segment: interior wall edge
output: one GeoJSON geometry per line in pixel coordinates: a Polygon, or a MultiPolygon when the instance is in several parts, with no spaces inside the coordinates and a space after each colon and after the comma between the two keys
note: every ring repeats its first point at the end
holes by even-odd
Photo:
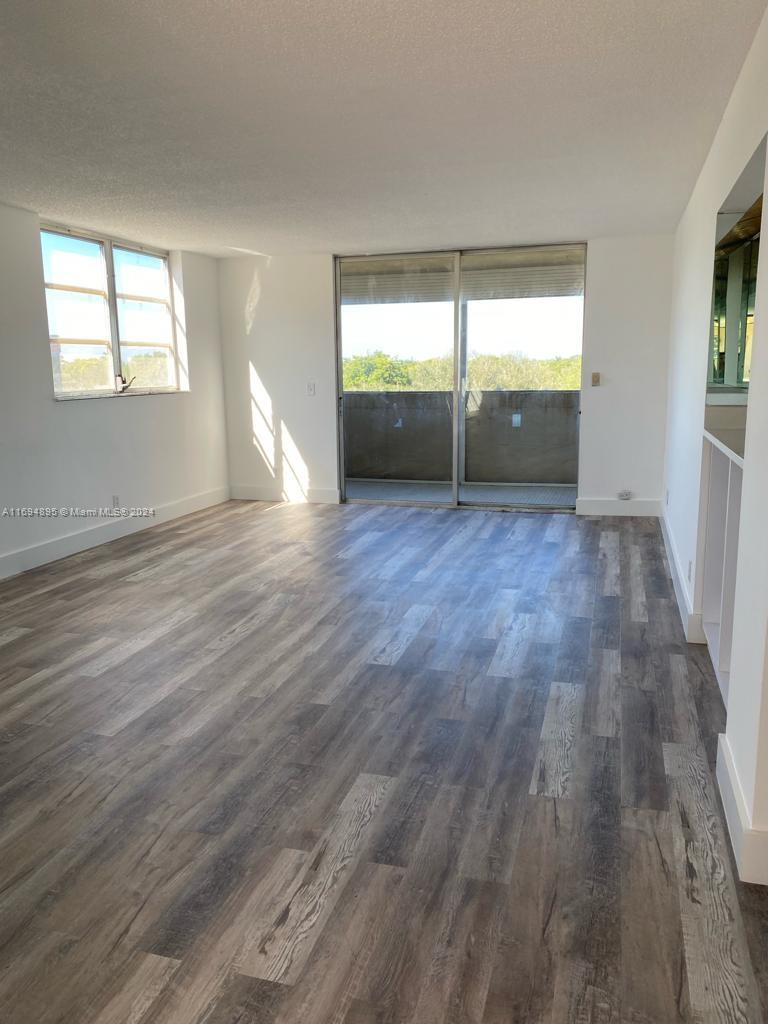
{"type": "Polygon", "coordinates": [[[753,828],[742,785],[736,767],[727,734],[719,734],[716,776],[725,814],[725,818],[739,877],[743,882],[768,886],[768,830],[753,828]]]}
{"type": "Polygon", "coordinates": [[[150,518],[121,518],[99,523],[81,530],[0,555],[0,579],[7,578],[114,540],[225,502],[230,498],[230,487],[220,487],[208,491],[187,496],[155,507],[156,514],[150,518]]]}
{"type": "Polygon", "coordinates": [[[741,69],[675,231],[675,251],[667,385],[669,394],[665,448],[665,485],[671,489],[667,515],[684,563],[692,559],[695,584],[700,549],[699,534],[700,457],[706,386],[708,333],[711,309],[713,253],[718,210],[762,139],[768,126],[764,99],[768,74],[768,12],[763,17],[741,69]]]}
{"type": "Polygon", "coordinates": [[[660,514],[660,521],[661,529],[671,573],[674,591],[687,643],[706,644],[706,638],[703,628],[703,621],[701,613],[694,610],[690,591],[684,584],[685,576],[681,563],[678,550],[666,515],[660,514]]]}

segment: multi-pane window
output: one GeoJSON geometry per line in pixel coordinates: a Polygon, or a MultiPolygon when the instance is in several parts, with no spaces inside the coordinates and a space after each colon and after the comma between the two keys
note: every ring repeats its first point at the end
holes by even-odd
{"type": "Polygon", "coordinates": [[[46,296],[55,394],[60,395],[115,394],[127,391],[178,390],[177,358],[167,254],[136,249],[105,239],[86,237],[46,228],[41,233],[46,296]]]}

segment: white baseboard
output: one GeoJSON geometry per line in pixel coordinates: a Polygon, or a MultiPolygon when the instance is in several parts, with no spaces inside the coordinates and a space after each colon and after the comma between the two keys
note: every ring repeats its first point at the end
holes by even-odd
{"type": "Polygon", "coordinates": [[[690,594],[684,583],[684,576],[678,552],[672,535],[664,515],[659,519],[673,582],[674,590],[686,639],[688,643],[701,644],[707,644],[701,613],[693,611],[690,594]]]}
{"type": "Polygon", "coordinates": [[[719,739],[716,775],[725,813],[727,826],[740,879],[744,882],[768,885],[768,830],[752,828],[751,819],[733,758],[727,734],[720,734],[719,739]]]}
{"type": "Polygon", "coordinates": [[[284,499],[281,492],[278,488],[260,487],[245,485],[232,484],[230,487],[230,494],[233,499],[258,501],[269,501],[282,502],[284,499]]]}
{"type": "Polygon", "coordinates": [[[327,504],[339,504],[341,500],[341,495],[339,489],[330,489],[310,488],[308,492],[308,500],[310,503],[327,504]]]}
{"type": "Polygon", "coordinates": [[[225,487],[196,494],[155,507],[156,515],[150,518],[127,518],[111,519],[97,523],[85,529],[71,533],[21,549],[0,555],[0,579],[16,575],[25,571],[119,538],[228,500],[230,495],[229,488],[225,487]]]}
{"type": "Polygon", "coordinates": [[[691,612],[686,619],[683,619],[684,630],[687,642],[693,644],[706,644],[706,636],[704,631],[702,614],[691,612]]]}
{"type": "Polygon", "coordinates": [[[230,489],[231,496],[237,499],[259,501],[267,501],[297,503],[328,504],[338,504],[340,500],[340,493],[338,489],[309,488],[304,501],[298,502],[287,497],[279,487],[267,487],[237,484],[233,484],[230,489]]]}
{"type": "Polygon", "coordinates": [[[659,500],[641,499],[632,499],[628,500],[593,498],[577,498],[576,505],[576,514],[594,516],[626,516],[659,517],[661,513],[661,509],[659,500]]]}

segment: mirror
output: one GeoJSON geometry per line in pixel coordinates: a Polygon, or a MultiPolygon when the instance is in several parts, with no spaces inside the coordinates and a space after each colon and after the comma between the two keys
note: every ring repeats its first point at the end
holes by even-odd
{"type": "Polygon", "coordinates": [[[765,140],[760,144],[720,209],[717,218],[707,392],[707,405],[746,405],[750,376],[756,281],[759,253],[765,167],[765,140]]]}

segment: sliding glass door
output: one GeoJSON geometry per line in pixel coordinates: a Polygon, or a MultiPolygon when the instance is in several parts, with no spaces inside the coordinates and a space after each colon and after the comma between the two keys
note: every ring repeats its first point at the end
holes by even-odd
{"type": "Polygon", "coordinates": [[[352,258],[339,260],[340,365],[345,489],[346,498],[448,504],[454,503],[453,465],[455,256],[451,254],[364,259],[352,258]]]}
{"type": "Polygon", "coordinates": [[[339,312],[340,400],[345,498],[359,500],[528,507],[574,507],[576,493],[585,249],[581,244],[504,250],[399,256],[341,258],[337,261],[339,312]]]}
{"type": "Polygon", "coordinates": [[[562,507],[575,507],[577,477],[584,278],[584,246],[569,245],[462,254],[460,283],[461,437],[459,468],[459,501],[474,504],[562,507]]]}

